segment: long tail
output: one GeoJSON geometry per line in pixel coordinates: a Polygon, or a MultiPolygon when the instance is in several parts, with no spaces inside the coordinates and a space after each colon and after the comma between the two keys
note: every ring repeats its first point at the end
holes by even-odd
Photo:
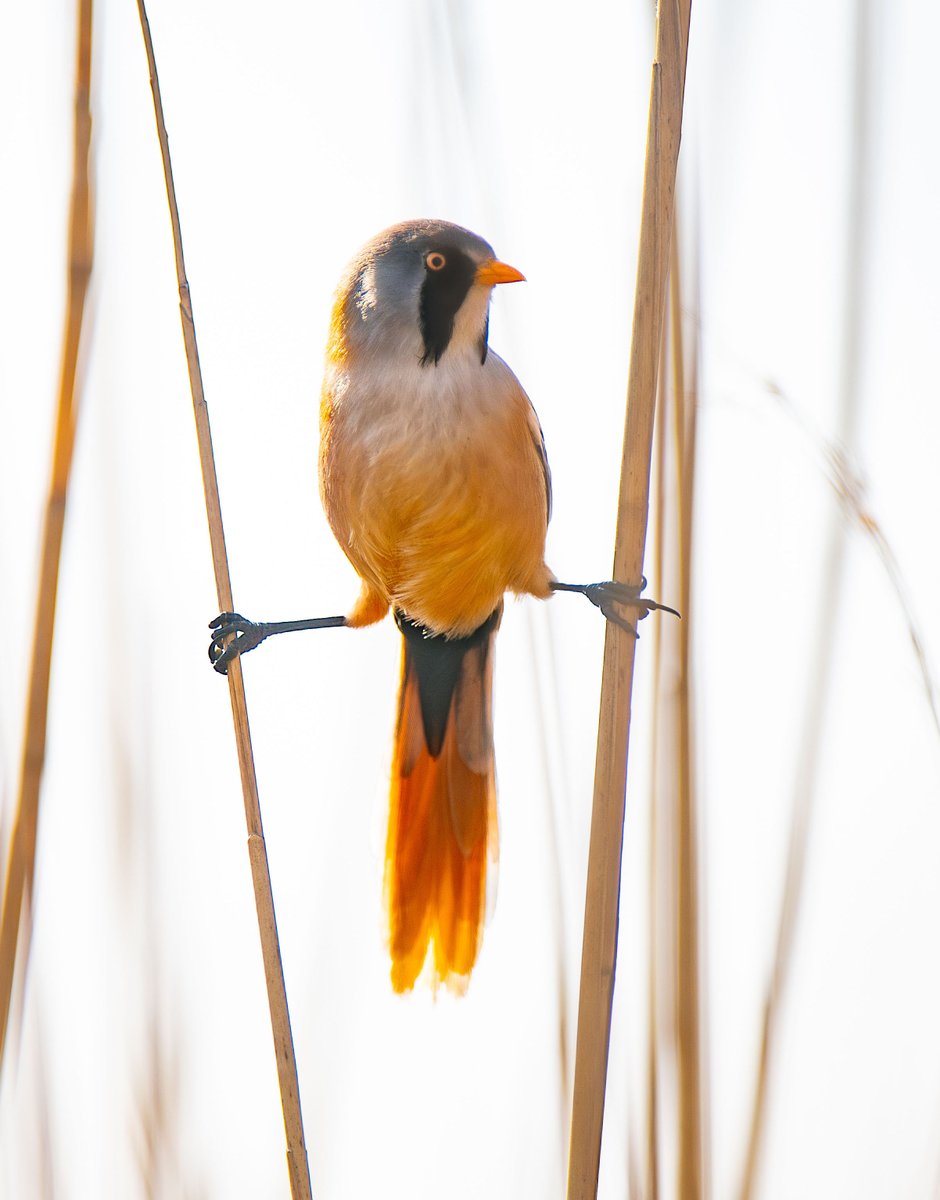
{"type": "Polygon", "coordinates": [[[385,872],[385,888],[390,930],[391,980],[396,993],[411,989],[433,945],[433,987],[442,982],[461,993],[466,987],[480,947],[486,904],[487,868],[497,857],[496,797],[492,729],[492,646],[502,607],[468,637],[449,639],[431,635],[398,612],[395,617],[404,637],[402,679],[393,767],[385,872]]]}

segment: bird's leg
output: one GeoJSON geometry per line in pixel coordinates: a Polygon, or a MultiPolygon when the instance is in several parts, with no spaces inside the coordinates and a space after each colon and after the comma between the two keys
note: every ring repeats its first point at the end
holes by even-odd
{"type": "Polygon", "coordinates": [[[237,613],[225,612],[210,621],[209,626],[213,631],[208,651],[210,661],[217,672],[227,674],[228,665],[237,657],[253,649],[269,636],[295,631],[339,627],[347,625],[346,616],[338,616],[278,622],[257,623],[246,619],[237,613]],[[233,639],[225,645],[228,638],[233,639]]]}
{"type": "Polygon", "coordinates": [[[617,605],[635,608],[639,610],[638,620],[645,618],[650,611],[659,610],[680,616],[676,609],[640,595],[648,583],[644,576],[638,586],[611,581],[588,584],[570,584],[554,581],[550,585],[553,591],[577,592],[585,596],[593,604],[598,607],[605,618],[631,633],[634,637],[638,637],[637,628],[617,611],[617,605]]]}

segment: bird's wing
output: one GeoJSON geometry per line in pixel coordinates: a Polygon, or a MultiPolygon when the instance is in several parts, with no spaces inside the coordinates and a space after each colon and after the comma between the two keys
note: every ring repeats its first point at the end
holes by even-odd
{"type": "Polygon", "coordinates": [[[529,424],[533,442],[541,463],[544,481],[546,504],[546,522],[550,521],[552,509],[552,488],[551,473],[549,465],[543,432],[537,414],[529,401],[529,424]]]}

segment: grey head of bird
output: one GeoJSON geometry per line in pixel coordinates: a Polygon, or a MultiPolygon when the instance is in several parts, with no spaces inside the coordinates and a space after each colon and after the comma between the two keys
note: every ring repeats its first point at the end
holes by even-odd
{"type": "Polygon", "coordinates": [[[486,361],[490,295],[495,284],[524,280],[520,272],[497,259],[491,246],[479,236],[457,225],[437,220],[417,220],[400,223],[380,233],[362,248],[346,270],[337,295],[343,303],[346,336],[352,348],[365,357],[414,356],[425,369],[437,366],[446,354],[449,358],[475,357],[480,364],[486,361]]]}

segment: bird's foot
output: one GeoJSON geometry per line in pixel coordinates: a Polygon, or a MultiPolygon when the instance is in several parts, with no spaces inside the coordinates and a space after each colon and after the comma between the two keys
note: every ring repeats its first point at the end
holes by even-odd
{"type": "Polygon", "coordinates": [[[347,618],[343,615],[274,622],[254,623],[237,613],[227,612],[219,615],[208,625],[213,630],[208,653],[214,670],[226,675],[228,666],[235,658],[253,649],[269,636],[298,631],[341,627],[347,625],[347,618]],[[224,644],[227,638],[231,638],[227,645],[224,644]]]}
{"type": "Polygon", "coordinates": [[[639,586],[615,581],[607,581],[583,585],[553,582],[552,590],[578,592],[582,594],[601,611],[605,618],[638,638],[636,626],[620,613],[617,606],[639,609],[637,620],[643,620],[651,611],[660,610],[680,616],[676,609],[640,595],[647,585],[646,577],[642,577],[639,586]]]}
{"type": "Polygon", "coordinates": [[[209,623],[209,628],[213,630],[208,651],[209,658],[215,670],[223,675],[227,674],[229,664],[236,658],[258,646],[271,632],[270,627],[264,623],[257,623],[249,620],[237,613],[227,612],[220,614],[209,623]],[[230,637],[232,640],[225,644],[230,637]]]}

